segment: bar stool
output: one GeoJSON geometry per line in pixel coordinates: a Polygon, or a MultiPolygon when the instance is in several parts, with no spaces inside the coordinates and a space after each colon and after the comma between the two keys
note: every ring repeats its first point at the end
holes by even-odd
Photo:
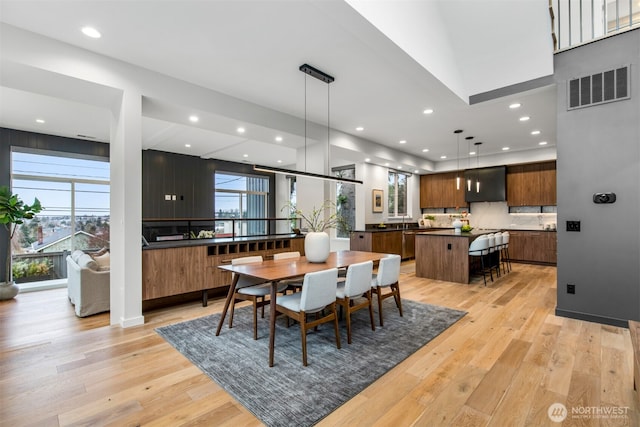
{"type": "Polygon", "coordinates": [[[469,247],[469,256],[474,257],[480,257],[481,267],[482,273],[485,286],[486,286],[486,270],[484,262],[484,257],[489,254],[489,240],[486,235],[482,235],[472,241],[469,247]]]}
{"type": "Polygon", "coordinates": [[[501,259],[502,241],[503,241],[501,232],[496,232],[498,233],[494,233],[494,242],[493,249],[492,262],[496,269],[497,277],[501,277],[500,267],[501,259]]]}
{"type": "Polygon", "coordinates": [[[503,261],[503,269],[505,264],[507,268],[507,272],[511,272],[511,265],[509,253],[509,239],[510,235],[508,231],[504,231],[502,234],[502,240],[503,238],[501,253],[503,261]]]}

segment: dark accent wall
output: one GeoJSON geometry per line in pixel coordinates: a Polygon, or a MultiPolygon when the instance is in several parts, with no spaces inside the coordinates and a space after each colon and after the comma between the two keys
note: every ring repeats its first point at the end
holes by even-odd
{"type": "Polygon", "coordinates": [[[555,55],[555,74],[557,86],[557,118],[558,276],[556,313],[563,316],[627,327],[627,320],[640,320],[640,177],[640,30],[633,30],[560,53],[555,55]],[[630,64],[632,98],[568,111],[568,80],[617,68],[630,64]],[[614,192],[618,196],[614,204],[594,204],[592,195],[599,192],[614,192]],[[566,221],[580,221],[580,231],[566,231],[566,221]],[[575,285],[575,295],[567,292],[567,284],[575,285]]]}
{"type": "Polygon", "coordinates": [[[215,217],[214,194],[214,174],[218,171],[264,176],[269,178],[269,217],[275,217],[275,178],[274,174],[253,171],[253,165],[210,159],[202,159],[198,157],[153,150],[144,150],[143,155],[143,199],[142,210],[144,219],[185,218],[211,218],[215,217]],[[176,200],[165,200],[165,195],[176,196],[176,200]]]}

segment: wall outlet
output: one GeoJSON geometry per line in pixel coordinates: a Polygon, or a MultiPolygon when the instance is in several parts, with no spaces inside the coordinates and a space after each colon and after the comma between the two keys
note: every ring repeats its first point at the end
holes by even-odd
{"type": "Polygon", "coordinates": [[[568,284],[566,285],[567,289],[567,293],[570,294],[575,294],[575,285],[573,284],[568,284]]]}
{"type": "Polygon", "coordinates": [[[580,221],[566,221],[566,231],[569,231],[580,232],[580,221]]]}

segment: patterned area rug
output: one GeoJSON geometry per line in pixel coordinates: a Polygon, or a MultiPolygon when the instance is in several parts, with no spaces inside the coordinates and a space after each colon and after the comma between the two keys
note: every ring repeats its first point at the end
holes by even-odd
{"type": "Polygon", "coordinates": [[[263,320],[259,318],[259,336],[257,341],[252,339],[251,307],[244,307],[236,310],[233,329],[223,326],[220,336],[214,336],[220,314],[213,315],[156,329],[161,336],[233,396],[267,426],[312,426],[464,316],[465,312],[406,300],[402,300],[404,317],[400,317],[393,299],[386,299],[383,307],[385,327],[378,327],[378,309],[374,310],[377,331],[371,331],[367,310],[360,310],[352,317],[353,343],[348,345],[344,319],[340,322],[342,349],[336,349],[332,324],[321,325],[317,331],[308,332],[308,367],[302,366],[300,330],[294,322],[288,329],[283,315],[276,321],[275,366],[268,368],[268,306],[263,320]]]}

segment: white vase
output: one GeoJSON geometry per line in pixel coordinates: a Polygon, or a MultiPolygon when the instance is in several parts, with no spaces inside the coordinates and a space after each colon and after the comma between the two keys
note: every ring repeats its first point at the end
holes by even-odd
{"type": "Polygon", "coordinates": [[[9,283],[3,282],[1,283],[0,284],[0,300],[8,300],[14,298],[19,292],[19,287],[14,283],[9,283]]]}
{"type": "Polygon", "coordinates": [[[456,233],[461,233],[461,228],[463,224],[461,220],[459,219],[455,219],[452,224],[456,233]]]}
{"type": "Polygon", "coordinates": [[[326,261],[329,256],[330,250],[330,242],[329,235],[325,232],[308,232],[305,237],[305,256],[308,261],[314,263],[321,263],[326,261]]]}

